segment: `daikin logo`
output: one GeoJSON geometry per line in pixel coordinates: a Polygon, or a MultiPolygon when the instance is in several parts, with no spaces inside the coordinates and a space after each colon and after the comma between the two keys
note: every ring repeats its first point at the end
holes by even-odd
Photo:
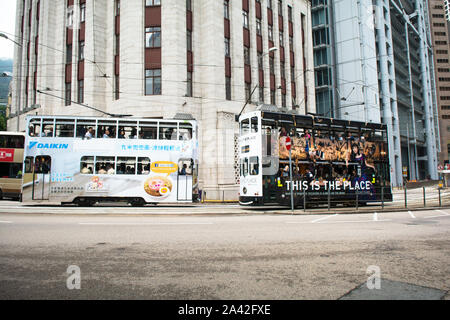
{"type": "Polygon", "coordinates": [[[30,142],[29,147],[29,149],[33,149],[35,147],[38,149],[68,149],[70,145],[66,144],[50,144],[46,143],[30,142]]]}

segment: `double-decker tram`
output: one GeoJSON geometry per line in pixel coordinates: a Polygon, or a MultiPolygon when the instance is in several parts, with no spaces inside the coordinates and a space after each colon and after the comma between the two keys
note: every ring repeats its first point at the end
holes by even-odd
{"type": "Polygon", "coordinates": [[[27,129],[25,145],[24,172],[25,182],[22,188],[22,202],[33,203],[49,203],[58,204],[73,203],[83,206],[89,206],[99,202],[124,201],[136,206],[141,206],[147,203],[188,203],[198,200],[198,153],[197,122],[193,120],[176,120],[120,118],[71,117],[59,116],[28,116],[27,121],[27,129]]]}
{"type": "Polygon", "coordinates": [[[265,111],[260,110],[245,114],[240,117],[240,204],[245,205],[291,205],[291,188],[292,188],[295,206],[314,205],[329,203],[333,205],[363,205],[370,202],[393,201],[390,183],[390,172],[386,125],[353,121],[338,120],[330,118],[298,115],[271,110],[265,111]],[[292,174],[289,165],[289,152],[285,145],[288,136],[291,141],[292,174]]]}
{"type": "Polygon", "coordinates": [[[21,195],[22,179],[22,171],[24,152],[25,133],[5,132],[0,132],[0,199],[7,197],[16,199],[20,199],[21,195]]]}

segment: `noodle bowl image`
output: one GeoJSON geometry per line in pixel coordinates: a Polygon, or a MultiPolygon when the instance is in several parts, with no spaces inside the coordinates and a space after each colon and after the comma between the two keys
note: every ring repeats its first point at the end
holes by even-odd
{"type": "Polygon", "coordinates": [[[173,186],[173,185],[170,179],[166,177],[159,176],[155,176],[147,179],[144,184],[144,190],[150,195],[154,197],[165,197],[169,195],[172,190],[173,186]]]}

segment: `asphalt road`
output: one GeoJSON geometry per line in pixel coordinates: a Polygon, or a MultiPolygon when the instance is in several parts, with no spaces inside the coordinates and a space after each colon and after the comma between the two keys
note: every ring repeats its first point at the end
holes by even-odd
{"type": "Polygon", "coordinates": [[[30,208],[28,213],[0,213],[0,299],[336,299],[357,296],[358,288],[363,288],[369,276],[367,270],[369,266],[379,267],[381,278],[381,290],[365,291],[365,298],[377,297],[398,298],[449,299],[450,281],[450,209],[407,212],[362,214],[351,215],[337,214],[291,216],[285,215],[188,216],[119,216],[34,214],[30,208]],[[81,290],[67,290],[68,266],[79,266],[81,273],[81,290]]]}

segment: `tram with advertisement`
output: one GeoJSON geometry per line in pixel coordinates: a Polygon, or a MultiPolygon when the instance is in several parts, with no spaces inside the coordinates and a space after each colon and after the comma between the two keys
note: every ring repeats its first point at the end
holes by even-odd
{"type": "Polygon", "coordinates": [[[198,129],[196,120],[182,120],[119,118],[73,117],[62,116],[28,116],[27,121],[27,130],[25,140],[25,149],[23,169],[25,182],[22,187],[22,202],[27,203],[77,204],[81,206],[91,206],[99,202],[126,202],[134,206],[142,206],[146,204],[171,203],[189,203],[198,200],[198,129]]]}
{"type": "Polygon", "coordinates": [[[291,205],[291,187],[296,207],[329,203],[333,205],[364,205],[371,202],[392,201],[392,194],[390,182],[390,172],[386,124],[381,124],[339,120],[329,118],[280,112],[269,107],[269,111],[260,110],[241,115],[239,119],[240,129],[239,145],[240,149],[240,205],[291,205]],[[286,140],[291,143],[292,182],[289,162],[289,152],[286,146],[286,140]]]}
{"type": "Polygon", "coordinates": [[[7,198],[20,199],[21,195],[22,179],[22,171],[24,152],[25,133],[7,132],[0,132],[0,199],[7,198]]]}

